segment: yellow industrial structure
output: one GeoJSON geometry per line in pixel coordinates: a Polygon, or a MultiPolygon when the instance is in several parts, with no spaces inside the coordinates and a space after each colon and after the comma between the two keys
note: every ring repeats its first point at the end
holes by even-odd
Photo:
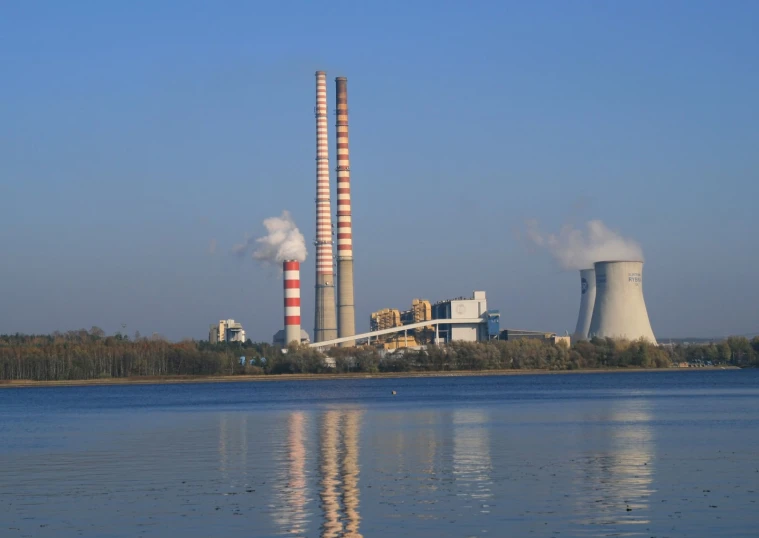
{"type": "MultiPolygon", "coordinates": [[[[371,314],[370,325],[372,331],[382,330],[425,321],[432,320],[432,307],[430,301],[423,299],[413,299],[410,310],[402,311],[395,309],[382,309],[371,314]]],[[[416,346],[431,342],[434,337],[434,327],[431,325],[426,327],[410,329],[406,335],[399,334],[389,335],[380,345],[387,349],[395,349],[416,346]]]]}
{"type": "Polygon", "coordinates": [[[372,331],[388,329],[401,326],[401,315],[398,309],[383,309],[371,314],[370,326],[372,331]]]}

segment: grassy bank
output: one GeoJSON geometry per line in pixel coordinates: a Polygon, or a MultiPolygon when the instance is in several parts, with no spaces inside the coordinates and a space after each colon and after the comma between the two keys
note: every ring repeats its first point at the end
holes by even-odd
{"type": "Polygon", "coordinates": [[[307,381],[359,379],[392,379],[415,378],[456,377],[537,375],[620,373],[661,372],[695,372],[707,370],[735,370],[740,368],[730,366],[725,367],[693,368],[606,368],[571,370],[515,369],[494,370],[403,372],[371,373],[297,374],[265,375],[194,376],[148,376],[78,380],[66,380],[46,381],[24,380],[0,381],[0,388],[83,386],[142,385],[163,384],[255,382],[307,381]]]}

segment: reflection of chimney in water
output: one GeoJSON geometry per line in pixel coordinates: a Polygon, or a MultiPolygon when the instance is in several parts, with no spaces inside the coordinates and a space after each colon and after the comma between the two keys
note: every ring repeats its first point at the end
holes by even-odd
{"type": "Polygon", "coordinates": [[[360,520],[359,509],[360,494],[358,485],[359,479],[359,437],[362,413],[358,411],[349,411],[329,410],[322,417],[320,456],[320,495],[324,521],[321,528],[321,538],[363,538],[359,531],[360,520]]]}
{"type": "Polygon", "coordinates": [[[291,519],[290,533],[300,535],[305,534],[305,506],[307,501],[306,496],[305,458],[306,452],[304,441],[305,423],[305,416],[303,412],[295,412],[290,414],[288,443],[289,453],[289,461],[288,506],[291,519]]]}
{"type": "Polygon", "coordinates": [[[627,400],[607,407],[585,420],[583,424],[593,424],[593,431],[580,431],[579,436],[587,446],[587,456],[581,460],[576,468],[579,473],[575,480],[574,491],[576,523],[583,525],[594,525],[608,521],[613,513],[621,531],[627,524],[649,524],[650,497],[654,491],[652,487],[655,460],[653,431],[650,424],[651,414],[648,402],[627,400]]]}
{"type": "Polygon", "coordinates": [[[360,516],[358,510],[359,500],[358,477],[359,473],[358,458],[358,440],[361,415],[360,411],[348,411],[345,417],[344,439],[345,453],[343,464],[344,486],[344,500],[346,520],[346,531],[345,536],[349,538],[360,538],[359,530],[360,516]]]}
{"type": "Polygon", "coordinates": [[[276,464],[278,472],[273,498],[274,502],[270,505],[272,518],[282,534],[305,535],[308,514],[305,508],[308,502],[306,472],[306,437],[307,415],[302,412],[292,412],[287,416],[287,430],[281,430],[283,434],[282,444],[287,449],[275,452],[276,464]]]}
{"type": "Polygon", "coordinates": [[[320,469],[322,477],[320,485],[321,506],[324,513],[324,521],[322,525],[322,538],[338,537],[342,534],[343,526],[340,520],[340,508],[337,489],[339,485],[338,474],[338,461],[340,412],[333,410],[329,410],[323,416],[321,431],[320,469]]]}

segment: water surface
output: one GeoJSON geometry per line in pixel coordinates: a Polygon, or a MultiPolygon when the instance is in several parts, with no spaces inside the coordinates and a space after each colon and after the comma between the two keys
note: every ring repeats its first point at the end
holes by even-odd
{"type": "Polygon", "coordinates": [[[676,372],[474,377],[10,389],[0,390],[0,536],[66,537],[207,536],[404,536],[427,537],[518,536],[758,536],[759,514],[759,371],[676,372]]]}

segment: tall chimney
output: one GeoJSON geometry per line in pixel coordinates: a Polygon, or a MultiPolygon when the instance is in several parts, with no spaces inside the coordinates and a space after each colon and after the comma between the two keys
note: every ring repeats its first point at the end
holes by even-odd
{"type": "Polygon", "coordinates": [[[327,104],[326,73],[322,71],[316,71],[316,104],[315,108],[316,124],[316,258],[314,342],[319,342],[337,338],[337,322],[335,308],[335,295],[333,261],[333,249],[330,192],[330,176],[328,150],[327,104]]]}
{"type": "Polygon", "coordinates": [[[284,344],[286,346],[292,342],[300,343],[301,322],[300,317],[300,262],[293,260],[287,260],[283,262],[284,282],[284,329],[285,333],[284,344]]]}
{"type": "MultiPolygon", "coordinates": [[[[353,276],[352,225],[350,189],[349,129],[348,121],[347,79],[339,76],[336,80],[336,127],[337,149],[337,225],[338,291],[338,333],[341,338],[355,335],[354,285],[353,276]]],[[[356,342],[347,342],[343,346],[353,346],[356,342]]]]}

